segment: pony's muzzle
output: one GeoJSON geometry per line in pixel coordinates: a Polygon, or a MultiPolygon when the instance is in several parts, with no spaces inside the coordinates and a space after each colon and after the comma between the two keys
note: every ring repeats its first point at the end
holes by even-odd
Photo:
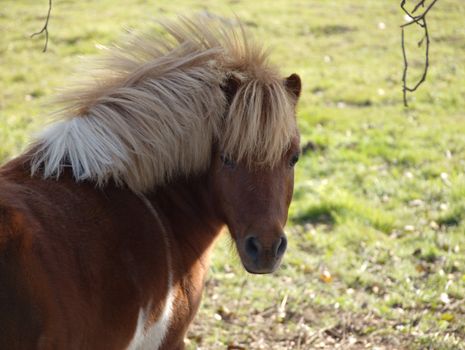
{"type": "Polygon", "coordinates": [[[241,258],[243,264],[247,271],[251,273],[263,274],[273,272],[278,267],[282,257],[287,247],[287,237],[282,233],[278,238],[271,241],[262,239],[258,236],[252,235],[247,236],[244,240],[241,258]]]}

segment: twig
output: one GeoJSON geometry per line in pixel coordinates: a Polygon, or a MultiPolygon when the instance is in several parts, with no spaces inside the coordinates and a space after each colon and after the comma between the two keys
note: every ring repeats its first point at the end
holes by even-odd
{"type": "Polygon", "coordinates": [[[425,0],[420,1],[417,5],[416,5],[412,11],[412,14],[416,12],[420,6],[424,7],[424,4],[425,0]]]}
{"type": "Polygon", "coordinates": [[[52,8],[52,0],[49,0],[49,4],[48,13],[46,18],[45,23],[43,27],[40,31],[37,32],[32,34],[31,37],[32,38],[37,35],[39,35],[43,33],[45,33],[45,44],[43,50],[43,52],[46,52],[47,48],[49,35],[48,30],[48,25],[52,8]]]}
{"type": "Polygon", "coordinates": [[[425,0],[419,1],[410,13],[405,7],[406,0],[402,0],[400,6],[401,8],[411,20],[401,26],[401,43],[404,65],[402,80],[403,84],[403,96],[404,106],[408,108],[407,96],[407,92],[415,92],[421,84],[426,80],[429,66],[429,57],[430,39],[426,16],[433,6],[436,4],[437,0],[433,0],[420,15],[413,15],[420,7],[425,7],[425,0]],[[425,51],[425,61],[423,73],[419,81],[415,85],[414,87],[407,87],[408,61],[405,46],[405,28],[413,24],[416,24],[422,28],[423,28],[424,34],[423,38],[418,43],[419,48],[426,40],[425,51]]]}

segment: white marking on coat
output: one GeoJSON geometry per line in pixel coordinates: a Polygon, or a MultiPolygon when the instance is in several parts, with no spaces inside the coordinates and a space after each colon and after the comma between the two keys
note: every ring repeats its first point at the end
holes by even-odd
{"type": "Polygon", "coordinates": [[[170,320],[173,310],[174,295],[171,248],[167,232],[158,214],[153,206],[147,198],[143,195],[139,195],[139,196],[156,220],[161,230],[161,234],[165,245],[168,276],[167,283],[167,294],[163,310],[159,318],[154,324],[150,325],[148,323],[150,312],[153,306],[151,301],[145,308],[140,309],[137,322],[136,330],[127,350],[156,350],[161,346],[166,336],[170,324],[170,320]]]}

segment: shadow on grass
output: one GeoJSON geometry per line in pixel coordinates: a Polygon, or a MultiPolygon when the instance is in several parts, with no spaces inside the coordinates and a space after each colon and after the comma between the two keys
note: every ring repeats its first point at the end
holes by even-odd
{"type": "Polygon", "coordinates": [[[294,217],[294,222],[298,224],[303,224],[307,223],[316,224],[323,224],[332,225],[336,224],[335,209],[333,206],[326,203],[322,203],[324,204],[310,206],[302,213],[294,217]]]}
{"type": "Polygon", "coordinates": [[[453,211],[446,214],[439,218],[437,222],[440,226],[445,226],[449,227],[454,226],[459,226],[462,220],[462,214],[458,212],[453,211]]]}
{"type": "Polygon", "coordinates": [[[465,217],[465,187],[459,186],[454,188],[451,196],[451,201],[449,210],[445,211],[437,218],[437,222],[440,226],[451,227],[457,227],[461,225],[465,217]]]}
{"type": "MultiPolygon", "coordinates": [[[[384,233],[389,234],[393,231],[396,226],[396,218],[388,212],[384,210],[380,207],[368,202],[358,199],[351,195],[346,193],[333,194],[330,198],[325,198],[321,201],[313,204],[303,206],[293,218],[293,222],[297,224],[325,224],[332,227],[338,224],[342,224],[351,221],[356,221],[363,225],[384,233]]],[[[300,199],[297,197],[297,201],[300,199]]]]}

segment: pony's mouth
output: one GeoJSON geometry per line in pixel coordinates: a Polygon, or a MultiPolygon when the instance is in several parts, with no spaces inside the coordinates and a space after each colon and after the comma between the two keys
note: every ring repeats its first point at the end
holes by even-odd
{"type": "Polygon", "coordinates": [[[277,269],[280,265],[281,261],[281,259],[273,264],[269,265],[262,265],[254,263],[245,262],[241,259],[244,267],[247,272],[254,274],[268,274],[272,273],[277,270],[277,269]]]}

